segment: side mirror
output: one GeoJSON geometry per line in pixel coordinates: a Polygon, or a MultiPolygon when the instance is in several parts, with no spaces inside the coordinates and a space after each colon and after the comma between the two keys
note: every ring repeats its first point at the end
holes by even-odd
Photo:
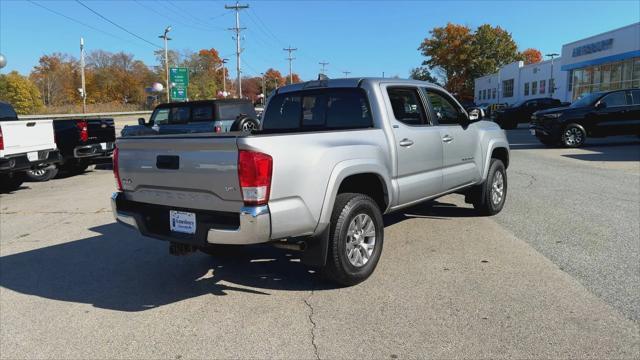
{"type": "Polygon", "coordinates": [[[468,113],[469,115],[468,119],[470,122],[477,121],[478,121],[484,118],[484,113],[482,109],[478,108],[470,108],[468,113]]]}
{"type": "Polygon", "coordinates": [[[607,106],[606,102],[602,101],[601,101],[596,104],[596,109],[603,109],[607,107],[607,106]]]}
{"type": "Polygon", "coordinates": [[[142,118],[138,118],[138,125],[140,125],[144,126],[145,124],[145,119],[141,117],[142,118]]]}

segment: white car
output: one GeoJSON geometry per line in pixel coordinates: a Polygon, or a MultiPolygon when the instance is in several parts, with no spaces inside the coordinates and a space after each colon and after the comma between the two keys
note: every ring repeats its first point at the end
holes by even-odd
{"type": "Polygon", "coordinates": [[[61,160],[55,142],[53,124],[53,120],[19,120],[11,104],[0,102],[0,190],[16,190],[24,180],[26,171],[46,167],[61,160]]]}

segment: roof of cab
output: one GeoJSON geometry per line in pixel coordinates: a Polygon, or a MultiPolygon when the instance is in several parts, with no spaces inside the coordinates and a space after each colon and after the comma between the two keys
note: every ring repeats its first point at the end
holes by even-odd
{"type": "Polygon", "coordinates": [[[158,108],[162,108],[179,106],[190,105],[224,103],[247,103],[247,102],[251,103],[251,100],[247,99],[208,99],[204,100],[191,100],[193,101],[178,102],[162,103],[155,106],[158,108]]]}
{"type": "Polygon", "coordinates": [[[361,78],[344,78],[308,81],[284,86],[277,89],[276,93],[285,93],[309,89],[326,88],[349,88],[360,87],[364,82],[372,84],[389,83],[403,85],[426,86],[441,88],[439,85],[424,81],[409,79],[386,78],[368,77],[361,78]]]}

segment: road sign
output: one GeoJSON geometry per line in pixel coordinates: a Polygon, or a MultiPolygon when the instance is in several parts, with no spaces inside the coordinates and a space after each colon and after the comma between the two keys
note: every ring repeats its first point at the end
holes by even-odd
{"type": "Polygon", "coordinates": [[[187,94],[187,90],[189,82],[189,77],[188,68],[170,68],[171,99],[177,101],[186,101],[188,96],[187,94]]]}

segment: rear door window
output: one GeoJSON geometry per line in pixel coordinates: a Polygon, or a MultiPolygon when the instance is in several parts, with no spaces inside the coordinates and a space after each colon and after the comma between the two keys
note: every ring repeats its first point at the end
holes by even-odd
{"type": "Polygon", "coordinates": [[[635,105],[640,105],[640,90],[633,90],[631,91],[632,97],[632,104],[635,105]]]}
{"type": "Polygon", "coordinates": [[[192,120],[190,120],[194,122],[205,121],[213,121],[213,106],[211,105],[198,105],[193,107],[192,112],[192,120]]]}
{"type": "Polygon", "coordinates": [[[191,108],[188,106],[177,106],[179,107],[175,107],[171,108],[169,121],[173,124],[178,123],[185,123],[189,121],[190,117],[191,108]]]}
{"type": "Polygon", "coordinates": [[[372,126],[372,117],[366,100],[362,93],[355,92],[330,93],[327,104],[326,126],[329,128],[364,128],[372,126]]]}
{"type": "Polygon", "coordinates": [[[3,121],[18,120],[17,114],[9,104],[1,103],[0,104],[0,121],[3,121]]]}
{"type": "Polygon", "coordinates": [[[420,97],[417,88],[401,88],[389,87],[387,91],[391,104],[395,119],[405,124],[414,126],[419,125],[423,125],[427,123],[424,109],[421,103],[420,97]]]}

